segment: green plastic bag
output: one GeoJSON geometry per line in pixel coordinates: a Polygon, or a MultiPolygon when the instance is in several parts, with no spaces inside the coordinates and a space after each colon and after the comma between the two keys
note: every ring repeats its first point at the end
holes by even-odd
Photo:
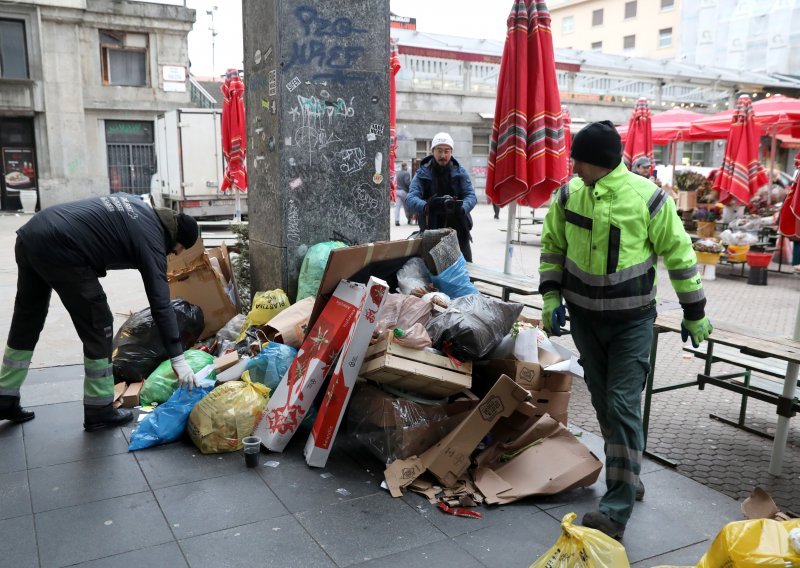
{"type": "MultiPolygon", "coordinates": [[[[171,367],[171,362],[168,358],[156,368],[144,382],[139,398],[141,406],[149,405],[155,402],[160,404],[166,402],[178,386],[178,380],[171,367]]],[[[214,357],[210,354],[199,350],[187,350],[184,354],[187,363],[192,369],[196,373],[214,361],[214,357]]],[[[208,378],[215,380],[217,375],[212,371],[208,378]]]]}
{"type": "Polygon", "coordinates": [[[316,244],[310,247],[305,256],[302,263],[299,275],[297,296],[295,302],[298,302],[307,297],[312,297],[316,296],[325,270],[330,252],[336,249],[346,247],[346,244],[338,241],[328,241],[316,244]]]}

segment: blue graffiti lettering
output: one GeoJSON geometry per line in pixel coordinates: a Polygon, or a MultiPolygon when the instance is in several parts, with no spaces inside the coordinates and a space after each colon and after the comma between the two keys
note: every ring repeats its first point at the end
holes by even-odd
{"type": "Polygon", "coordinates": [[[341,17],[332,21],[328,19],[320,17],[318,11],[314,8],[310,6],[300,6],[295,11],[295,16],[304,28],[304,36],[310,36],[321,37],[325,36],[348,37],[356,33],[367,33],[365,29],[356,28],[350,18],[341,17]]]}
{"type": "Polygon", "coordinates": [[[327,48],[321,41],[312,40],[308,42],[294,42],[290,58],[284,66],[284,70],[289,70],[294,64],[307,65],[311,64],[321,68],[344,69],[351,69],[355,64],[365,53],[365,48],[360,46],[334,46],[327,48]]]}

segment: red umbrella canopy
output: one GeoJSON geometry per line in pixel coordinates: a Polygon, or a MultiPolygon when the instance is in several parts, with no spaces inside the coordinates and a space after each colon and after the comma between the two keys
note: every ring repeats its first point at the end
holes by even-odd
{"type": "Polygon", "coordinates": [[[759,137],[754,119],[754,114],[750,97],[746,95],[741,95],[738,100],[734,111],[723,162],[719,174],[714,178],[713,187],[720,191],[720,201],[727,201],[731,196],[746,204],[759,188],[766,184],[768,180],[766,173],[758,161],[758,151],[759,137]]]}
{"type": "MultiPolygon", "coordinates": [[[[688,135],[693,121],[704,118],[706,115],[676,107],[661,113],[653,114],[651,118],[651,124],[652,140],[654,145],[663,145],[678,140],[683,140],[688,139],[688,135]]],[[[628,126],[619,126],[617,129],[624,144],[627,140],[628,126]]]]}
{"type": "Polygon", "coordinates": [[[391,189],[390,194],[391,201],[395,201],[396,197],[396,152],[397,148],[396,127],[396,75],[399,71],[401,67],[399,57],[396,49],[392,47],[390,58],[390,90],[389,113],[390,139],[389,162],[389,172],[391,189]]]}
{"type": "Polygon", "coordinates": [[[503,206],[515,200],[522,205],[538,207],[567,179],[567,169],[564,137],[549,14],[545,2],[532,0],[517,0],[507,20],[508,30],[501,65],[487,176],[487,194],[494,203],[503,206]]]}
{"type": "Polygon", "coordinates": [[[651,125],[651,114],[648,103],[646,98],[642,97],[637,101],[630,119],[627,131],[627,140],[624,147],[623,154],[623,160],[626,166],[630,169],[634,161],[640,157],[647,157],[652,164],[654,160],[653,155],[653,145],[651,125]]]}
{"type": "MultiPolygon", "coordinates": [[[[780,214],[779,229],[780,233],[789,237],[800,240],[800,175],[797,175],[791,186],[790,190],[783,203],[780,214]]],[[[794,164],[796,169],[800,167],[800,151],[795,158],[794,164]]]]}
{"type": "Polygon", "coordinates": [[[247,178],[245,162],[246,146],[246,128],[244,104],[243,100],[244,86],[237,69],[228,69],[225,80],[221,88],[223,96],[223,102],[221,122],[222,137],[221,141],[223,153],[226,161],[226,166],[221,188],[223,192],[236,188],[243,192],[247,190],[247,178]]]}
{"type": "Polygon", "coordinates": [[[572,142],[571,127],[571,118],[567,106],[562,106],[562,121],[564,133],[565,148],[565,152],[567,167],[567,180],[572,176],[572,162],[570,158],[572,142]]]}

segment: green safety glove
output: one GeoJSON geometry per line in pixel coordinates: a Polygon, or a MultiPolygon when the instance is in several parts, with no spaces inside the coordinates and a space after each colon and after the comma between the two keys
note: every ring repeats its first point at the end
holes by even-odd
{"type": "Polygon", "coordinates": [[[542,324],[546,333],[551,335],[560,336],[562,326],[566,325],[566,311],[562,301],[561,294],[557,291],[551,291],[543,294],[542,324]]]}
{"type": "Polygon", "coordinates": [[[699,320],[688,320],[684,318],[681,324],[681,337],[684,342],[690,337],[694,348],[699,347],[699,344],[705,340],[711,335],[713,328],[710,321],[706,316],[699,320]]]}

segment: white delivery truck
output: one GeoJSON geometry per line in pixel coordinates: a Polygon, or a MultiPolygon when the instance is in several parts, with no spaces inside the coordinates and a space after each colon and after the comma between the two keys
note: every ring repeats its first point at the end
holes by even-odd
{"type": "MultiPolygon", "coordinates": [[[[235,216],[237,200],[231,192],[222,195],[220,189],[224,173],[224,161],[221,143],[221,110],[188,108],[169,111],[157,116],[155,134],[157,161],[156,172],[151,181],[151,194],[156,205],[174,209],[202,219],[223,218],[231,219],[235,216]]],[[[240,212],[243,216],[247,213],[246,193],[239,200],[240,212]]]]}

